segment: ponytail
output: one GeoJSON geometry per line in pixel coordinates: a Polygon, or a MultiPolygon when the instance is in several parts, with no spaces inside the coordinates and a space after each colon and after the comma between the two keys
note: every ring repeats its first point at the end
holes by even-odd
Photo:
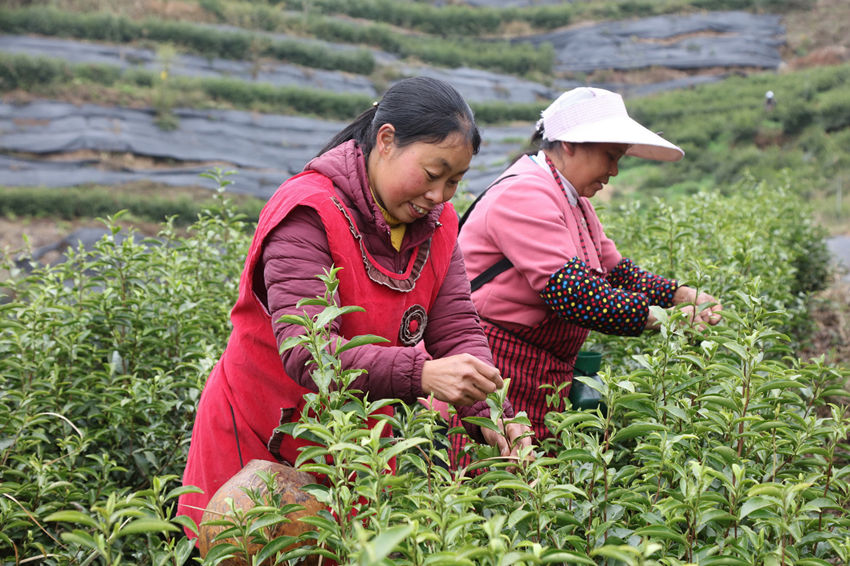
{"type": "Polygon", "coordinates": [[[364,144],[363,141],[368,139],[370,130],[377,111],[377,104],[374,104],[359,115],[354,121],[341,131],[334,136],[320,151],[317,155],[321,155],[333,148],[343,143],[352,139],[356,140],[362,148],[364,144]]]}
{"type": "Polygon", "coordinates": [[[535,129],[528,143],[529,146],[535,149],[530,153],[536,153],[536,149],[543,149],[545,150],[554,148],[560,143],[556,140],[550,140],[546,138],[542,118],[536,124],[535,129]]]}

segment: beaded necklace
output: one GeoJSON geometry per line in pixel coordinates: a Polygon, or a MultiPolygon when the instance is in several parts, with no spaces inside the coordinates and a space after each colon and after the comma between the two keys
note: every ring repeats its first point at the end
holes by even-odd
{"type": "MultiPolygon", "coordinates": [[[[594,248],[597,253],[597,257],[601,259],[601,251],[588,222],[587,217],[582,202],[582,196],[577,196],[577,205],[582,215],[582,223],[587,230],[594,248]]],[[[562,191],[569,202],[569,194],[561,179],[561,176],[551,159],[546,155],[546,162],[550,169],[555,181],[562,191]]],[[[588,267],[590,267],[590,262],[585,241],[582,230],[579,230],[579,236],[583,254],[588,267]]]]}

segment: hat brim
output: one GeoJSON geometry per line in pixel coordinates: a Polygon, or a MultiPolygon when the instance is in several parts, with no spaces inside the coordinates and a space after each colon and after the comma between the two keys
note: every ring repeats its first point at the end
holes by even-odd
{"type": "Polygon", "coordinates": [[[628,116],[616,116],[575,127],[557,137],[557,140],[578,143],[616,143],[630,145],[625,154],[644,159],[672,162],[680,160],[685,154],[682,149],[649,130],[628,116]]]}

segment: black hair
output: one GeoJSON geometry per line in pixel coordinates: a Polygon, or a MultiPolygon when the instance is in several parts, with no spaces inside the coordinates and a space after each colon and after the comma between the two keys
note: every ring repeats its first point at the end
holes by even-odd
{"type": "Polygon", "coordinates": [[[472,146],[473,154],[478,154],[481,138],[472,110],[456,89],[446,82],[431,77],[414,77],[399,81],[390,87],[379,102],[362,113],[349,125],[333,137],[318,155],[354,138],[367,158],[375,144],[377,133],[383,124],[391,124],[395,130],[394,140],[397,146],[402,147],[416,142],[439,143],[455,133],[463,134],[472,146]]]}
{"type": "Polygon", "coordinates": [[[510,163],[512,165],[524,156],[532,156],[537,154],[539,150],[554,150],[561,142],[549,140],[544,137],[544,130],[541,120],[536,127],[532,135],[523,148],[513,154],[510,163]]]}
{"type": "Polygon", "coordinates": [[[528,153],[536,153],[537,149],[549,150],[555,148],[560,142],[556,140],[550,140],[544,137],[544,128],[543,128],[542,119],[538,124],[528,143],[529,148],[528,153]]]}

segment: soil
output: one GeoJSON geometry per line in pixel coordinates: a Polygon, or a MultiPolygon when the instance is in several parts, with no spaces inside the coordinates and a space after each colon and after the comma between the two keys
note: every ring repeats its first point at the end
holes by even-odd
{"type": "Polygon", "coordinates": [[[97,220],[89,219],[69,221],[44,218],[40,219],[25,218],[27,219],[0,218],[0,249],[6,254],[16,255],[28,248],[35,249],[59,240],[76,229],[86,227],[103,227],[97,220]]]}
{"type": "Polygon", "coordinates": [[[836,276],[831,286],[812,300],[811,312],[817,328],[811,337],[811,345],[800,353],[802,359],[810,359],[823,354],[828,365],[839,364],[850,367],[850,283],[836,276]]]}
{"type": "MultiPolygon", "coordinates": [[[[0,217],[0,257],[16,257],[25,252],[33,251],[47,245],[56,243],[75,231],[82,228],[94,228],[101,229],[105,228],[104,223],[96,219],[59,220],[50,218],[26,218],[20,219],[0,217]]],[[[124,229],[132,230],[145,236],[155,236],[162,227],[158,224],[149,222],[121,220],[118,224],[124,229]]],[[[61,256],[61,250],[44,254],[40,259],[41,263],[46,265],[54,262],[61,256]]],[[[0,276],[6,275],[0,272],[0,276]]]]}
{"type": "Polygon", "coordinates": [[[810,66],[835,64],[850,59],[850,36],[847,32],[846,24],[850,19],[850,3],[845,0],[817,0],[809,9],[796,11],[782,19],[786,29],[786,44],[783,54],[783,60],[792,68],[800,68],[810,66]]]}

